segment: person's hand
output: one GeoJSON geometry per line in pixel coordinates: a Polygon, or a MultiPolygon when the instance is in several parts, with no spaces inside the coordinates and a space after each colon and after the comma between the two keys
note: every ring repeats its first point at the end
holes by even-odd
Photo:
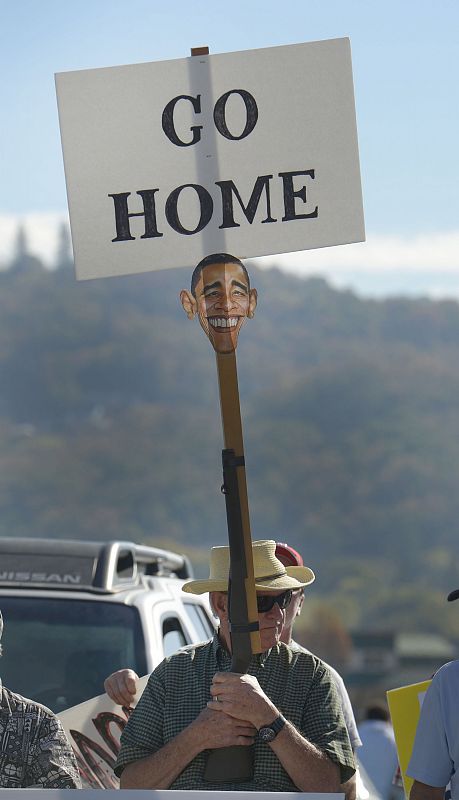
{"type": "Polygon", "coordinates": [[[124,706],[130,706],[134,699],[136,692],[139,677],[132,669],[122,669],[111,674],[104,682],[104,687],[106,692],[113,701],[118,704],[124,706]]]}
{"type": "Polygon", "coordinates": [[[191,725],[195,729],[195,733],[199,738],[202,743],[204,749],[215,749],[238,745],[248,746],[253,744],[258,730],[250,723],[236,718],[224,713],[218,713],[206,707],[200,713],[196,719],[191,725]]]}
{"type": "Polygon", "coordinates": [[[258,728],[268,725],[279,715],[279,711],[263,691],[260,686],[256,677],[245,674],[241,675],[229,672],[215,673],[210,689],[212,700],[208,702],[208,707],[222,715],[221,712],[238,719],[248,721],[258,728]]]}

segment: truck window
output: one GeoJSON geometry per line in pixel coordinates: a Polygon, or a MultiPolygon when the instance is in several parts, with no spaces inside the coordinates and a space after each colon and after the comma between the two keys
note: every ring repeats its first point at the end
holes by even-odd
{"type": "Polygon", "coordinates": [[[173,654],[180,648],[189,643],[186,637],[180,621],[177,616],[173,615],[163,618],[162,625],[163,646],[164,652],[164,656],[167,657],[173,654]]]}
{"type": "Polygon", "coordinates": [[[201,606],[194,603],[189,603],[185,602],[184,605],[188,614],[197,633],[201,640],[204,641],[212,637],[214,633],[214,628],[204,609],[201,606]]]}
{"type": "Polygon", "coordinates": [[[139,615],[135,608],[114,602],[42,598],[35,596],[29,597],[0,596],[0,605],[5,621],[1,670],[3,683],[11,690],[42,703],[57,712],[102,693],[104,679],[115,670],[128,666],[141,675],[146,673],[145,647],[139,615]]]}

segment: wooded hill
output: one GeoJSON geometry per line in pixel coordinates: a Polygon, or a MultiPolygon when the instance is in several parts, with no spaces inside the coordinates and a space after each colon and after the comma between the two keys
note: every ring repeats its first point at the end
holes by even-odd
{"type": "MultiPolygon", "coordinates": [[[[361,300],[351,292],[335,291],[322,279],[303,280],[278,271],[249,270],[259,298],[255,319],[248,321],[239,338],[238,367],[253,538],[282,538],[298,548],[317,573],[314,594],[339,610],[348,626],[395,625],[400,629],[442,630],[459,637],[459,608],[446,608],[445,593],[459,585],[457,530],[459,515],[459,305],[454,301],[393,299],[383,301],[361,300]]],[[[205,572],[206,548],[226,541],[226,516],[220,488],[222,438],[214,354],[197,321],[188,321],[177,296],[190,283],[188,269],[77,283],[68,257],[62,252],[58,269],[50,271],[23,249],[0,278],[0,535],[124,539],[171,545],[191,553],[197,573],[205,572]]]]}

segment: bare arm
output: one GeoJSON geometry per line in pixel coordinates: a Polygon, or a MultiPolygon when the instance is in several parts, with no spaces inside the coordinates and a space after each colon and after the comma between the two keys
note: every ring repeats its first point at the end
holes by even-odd
{"type": "MultiPolygon", "coordinates": [[[[338,792],[340,787],[340,771],[338,766],[321,750],[301,735],[288,720],[275,739],[268,745],[275,753],[285,770],[299,790],[305,792],[338,792]]],[[[222,716],[231,715],[249,720],[257,729],[271,724],[279,715],[279,711],[262,690],[255,677],[247,675],[242,676],[232,673],[218,673],[214,676],[211,693],[214,698],[218,697],[218,701],[214,700],[207,705],[222,716]]]]}
{"type": "Polygon", "coordinates": [[[433,787],[418,781],[414,779],[410,794],[410,800],[443,800],[445,791],[445,787],[433,787]]]}
{"type": "MultiPolygon", "coordinates": [[[[340,771],[338,765],[331,761],[326,754],[302,736],[291,723],[287,722],[274,741],[269,744],[293,782],[301,792],[340,792],[340,771]]],[[[270,721],[273,722],[272,715],[270,721]]]]}
{"type": "Polygon", "coordinates": [[[168,789],[173,782],[188,764],[200,751],[198,739],[192,732],[192,726],[190,726],[162,748],[151,755],[127,765],[122,772],[120,779],[120,789],[168,789]]]}
{"type": "Polygon", "coordinates": [[[349,780],[341,784],[340,788],[341,792],[344,792],[345,796],[345,800],[356,800],[357,794],[357,785],[356,774],[354,774],[349,780]]]}
{"type": "Polygon", "coordinates": [[[120,789],[167,789],[193,759],[202,751],[209,748],[218,748],[236,745],[253,745],[256,730],[250,724],[226,715],[221,715],[209,709],[205,708],[194,721],[168,743],[151,755],[127,765],[121,774],[120,789]]]}

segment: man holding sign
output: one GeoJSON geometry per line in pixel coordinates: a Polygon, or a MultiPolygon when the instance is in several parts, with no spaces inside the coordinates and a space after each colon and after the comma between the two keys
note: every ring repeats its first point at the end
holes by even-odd
{"type": "Polygon", "coordinates": [[[210,579],[187,582],[183,590],[198,594],[209,591],[212,605],[220,620],[219,633],[209,642],[188,648],[165,660],[151,675],[147,686],[122,735],[121,749],[115,770],[121,777],[121,788],[156,789],[166,788],[195,790],[300,791],[333,792],[355,772],[354,760],[334,683],[326,667],[312,655],[294,652],[280,641],[287,606],[293,590],[302,588],[313,581],[314,575],[308,567],[286,567],[275,557],[275,541],[253,542],[253,555],[262,653],[253,657],[246,676],[229,672],[231,645],[227,597],[229,554],[227,546],[212,548],[210,579]],[[240,783],[211,783],[204,780],[207,751],[232,745],[255,746],[254,773],[252,780],[240,783]]]}

